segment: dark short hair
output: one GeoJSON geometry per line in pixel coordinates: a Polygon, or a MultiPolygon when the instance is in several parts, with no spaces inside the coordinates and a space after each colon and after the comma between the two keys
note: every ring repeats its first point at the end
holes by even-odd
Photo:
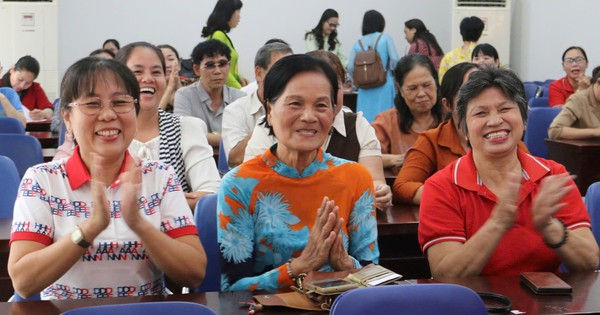
{"type": "MultiPolygon", "coordinates": [[[[400,88],[403,86],[404,80],[407,75],[418,66],[426,68],[430,73],[435,83],[436,91],[436,101],[431,110],[431,112],[436,122],[436,125],[442,121],[443,109],[439,92],[439,84],[438,75],[434,65],[428,57],[420,54],[406,55],[400,59],[394,71],[394,77],[400,88]]],[[[401,93],[397,93],[394,102],[396,108],[398,112],[398,116],[400,131],[408,135],[414,121],[414,118],[406,102],[401,93]]]]}
{"type": "Polygon", "coordinates": [[[363,18],[362,29],[362,35],[365,35],[377,32],[383,32],[385,27],[385,20],[382,14],[375,10],[370,10],[365,13],[363,18]]]}
{"type": "MultiPolygon", "coordinates": [[[[124,87],[128,94],[138,101],[140,97],[139,85],[136,78],[130,70],[123,64],[115,60],[96,57],[86,57],[76,62],[68,68],[63,78],[60,88],[60,107],[62,111],[70,111],[68,104],[83,96],[92,95],[95,87],[98,82],[114,82],[114,80],[124,87]]],[[[135,105],[136,114],[139,113],[139,101],[135,105]]]]}
{"type": "Polygon", "coordinates": [[[584,49],[582,47],[576,46],[572,46],[568,48],[563,52],[561,60],[564,62],[565,57],[568,52],[575,49],[580,50],[584,57],[586,61],[587,62],[588,62],[588,58],[586,53],[584,49]]]}
{"type": "Polygon", "coordinates": [[[492,67],[484,67],[470,75],[468,80],[459,90],[457,105],[458,123],[460,129],[461,127],[466,136],[468,133],[466,122],[466,115],[468,104],[470,101],[478,96],[485,90],[492,88],[497,88],[501,89],[506,97],[517,104],[520,111],[523,123],[526,124],[528,113],[528,106],[523,83],[515,73],[510,70],[492,67]]]}
{"type": "Polygon", "coordinates": [[[268,40],[267,40],[264,45],[270,44],[273,43],[281,43],[287,45],[291,47],[288,42],[287,42],[282,39],[276,38],[272,38],[268,40]]]}
{"type": "Polygon", "coordinates": [[[138,42],[134,42],[127,45],[120,49],[119,50],[115,58],[119,62],[126,65],[134,49],[139,48],[147,48],[155,52],[159,59],[162,67],[163,73],[166,73],[166,64],[164,56],[159,48],[152,44],[147,42],[140,41],[138,42]]]}
{"type": "Polygon", "coordinates": [[[472,69],[477,69],[480,67],[476,64],[467,62],[463,62],[465,63],[460,63],[450,68],[445,74],[442,80],[440,88],[440,98],[443,99],[444,98],[448,100],[452,107],[460,89],[463,84],[463,80],[466,73],[472,69]]]}
{"type": "MultiPolygon", "coordinates": [[[[339,14],[336,10],[329,8],[324,11],[318,23],[315,28],[305,34],[305,38],[306,40],[311,33],[314,36],[317,42],[318,49],[324,49],[323,24],[325,22],[331,18],[339,18],[339,14]]],[[[338,44],[337,37],[337,28],[331,32],[328,38],[329,51],[333,51],[338,44]]]]}
{"type": "MultiPolygon", "coordinates": [[[[345,81],[346,71],[340,60],[338,56],[330,51],[316,50],[305,53],[310,56],[324,61],[331,66],[340,81],[343,82],[345,81]]],[[[339,104],[342,105],[344,104],[339,104]]]]}
{"type": "Polygon", "coordinates": [[[104,48],[105,45],[109,43],[111,43],[116,46],[117,49],[120,49],[120,45],[118,41],[115,39],[108,39],[106,40],[105,40],[102,46],[104,48]]]}
{"type": "Polygon", "coordinates": [[[114,59],[116,55],[115,54],[114,52],[108,49],[104,49],[100,48],[93,51],[88,55],[91,56],[96,56],[101,54],[104,53],[109,55],[114,59]]]}
{"type": "MultiPolygon", "coordinates": [[[[273,105],[281,95],[292,78],[301,73],[306,72],[312,72],[321,73],[326,77],[329,82],[331,87],[330,94],[332,105],[336,107],[336,95],[339,88],[337,76],[334,71],[325,61],[303,54],[297,54],[284,57],[277,61],[270,69],[265,78],[263,91],[264,103],[266,107],[273,105]]],[[[272,127],[265,117],[261,124],[264,124],[269,130],[269,135],[275,135],[272,127]]]]}
{"type": "Polygon", "coordinates": [[[596,66],[592,71],[592,77],[591,82],[592,84],[596,83],[596,82],[600,77],[600,66],[596,66]]]}
{"type": "Polygon", "coordinates": [[[200,64],[204,57],[215,57],[219,55],[225,56],[227,60],[231,60],[231,53],[230,49],[227,45],[220,41],[215,39],[210,39],[196,45],[191,53],[191,57],[193,64],[200,65],[200,64]]]}
{"type": "Polygon", "coordinates": [[[230,30],[229,21],[234,13],[236,11],[241,9],[243,5],[240,0],[218,0],[215,6],[206,23],[202,30],[202,37],[208,38],[216,31],[221,31],[227,34],[230,30]]]}
{"type": "Polygon", "coordinates": [[[460,33],[464,41],[473,42],[477,42],[480,38],[485,27],[484,23],[479,17],[475,16],[466,17],[461,21],[460,26],[460,33]]]}
{"type": "Polygon", "coordinates": [[[15,65],[14,68],[17,71],[27,71],[32,73],[36,79],[39,74],[40,70],[40,65],[38,61],[33,57],[29,55],[27,55],[20,58],[15,65]]]}
{"type": "MultiPolygon", "coordinates": [[[[166,44],[160,44],[162,45],[157,45],[157,48],[162,49],[167,49],[172,50],[178,60],[180,60],[180,57],[178,52],[173,46],[166,44]]],[[[161,51],[162,53],[162,50],[161,51]]]]}
{"type": "Polygon", "coordinates": [[[256,57],[255,55],[254,65],[262,68],[266,70],[271,62],[271,55],[278,53],[286,53],[293,54],[292,49],[287,45],[280,42],[273,42],[275,43],[266,44],[260,48],[257,52],[256,57]]]}
{"type": "Polygon", "coordinates": [[[471,57],[471,60],[482,53],[485,56],[489,56],[494,58],[495,61],[499,60],[499,56],[497,51],[494,46],[490,45],[492,44],[482,43],[484,44],[479,44],[473,49],[471,57]]]}

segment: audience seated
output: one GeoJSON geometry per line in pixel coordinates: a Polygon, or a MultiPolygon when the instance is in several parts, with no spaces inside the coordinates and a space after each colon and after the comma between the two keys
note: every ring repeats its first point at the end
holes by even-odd
{"type": "Polygon", "coordinates": [[[310,31],[305,34],[305,38],[306,52],[317,50],[331,51],[333,53],[337,56],[344,67],[347,67],[348,61],[343,51],[341,43],[337,38],[338,34],[337,29],[339,26],[339,16],[337,11],[329,8],[324,11],[317,25],[310,31]]]}
{"type": "Polygon", "coordinates": [[[588,65],[588,60],[587,55],[584,49],[580,47],[573,46],[566,49],[562,56],[562,65],[565,72],[566,76],[551,83],[548,90],[549,105],[552,107],[557,106],[562,106],[571,95],[576,91],[587,89],[590,85],[590,77],[584,75],[588,65]]]}
{"type": "Polygon", "coordinates": [[[473,50],[471,57],[471,62],[478,65],[483,66],[491,66],[496,68],[500,67],[500,62],[498,53],[494,46],[486,43],[482,43],[477,45],[473,50]]]}
{"type": "Polygon", "coordinates": [[[239,24],[241,16],[241,9],[243,5],[240,0],[218,0],[206,23],[202,30],[202,37],[209,39],[214,39],[222,42],[230,49],[230,65],[225,84],[228,86],[238,89],[248,84],[248,80],[241,75],[238,71],[238,61],[239,55],[227,33],[228,33],[239,24]]]}
{"type": "Polygon", "coordinates": [[[48,99],[43,89],[40,84],[34,81],[40,73],[40,66],[37,60],[31,56],[28,55],[20,58],[14,66],[4,75],[0,81],[0,87],[9,87],[15,90],[19,95],[22,105],[29,110],[29,117],[33,120],[37,120],[50,119],[53,114],[53,105],[48,99]]]}
{"type": "Polygon", "coordinates": [[[596,138],[600,137],[600,71],[596,71],[595,76],[590,80],[591,85],[586,89],[577,91],[568,98],[560,113],[552,122],[548,130],[548,135],[550,139],[575,139],[596,138]]]}
{"type": "MultiPolygon", "coordinates": [[[[331,131],[323,144],[322,149],[336,157],[358,162],[370,172],[374,182],[376,206],[380,209],[385,209],[391,205],[391,190],[385,182],[381,157],[381,149],[374,130],[360,112],[356,114],[342,110],[343,98],[343,81],[345,77],[345,70],[336,55],[331,52],[319,50],[306,53],[315,58],[325,61],[332,66],[337,76],[340,89],[337,93],[336,100],[337,105],[334,109],[335,115],[331,131]]],[[[278,141],[269,131],[264,119],[254,129],[245,151],[244,162],[262,153],[278,141]]]]}
{"type": "Polygon", "coordinates": [[[336,74],[324,61],[305,55],[291,55],[281,59],[271,67],[264,81],[264,97],[270,109],[267,118],[268,127],[279,141],[259,156],[233,169],[224,176],[218,198],[218,239],[221,252],[222,290],[272,290],[293,285],[300,274],[315,271],[351,270],[378,260],[377,227],[374,205],[373,183],[369,172],[358,164],[334,157],[324,152],[321,148],[333,124],[336,93],[340,90],[336,74]]]}
{"type": "Polygon", "coordinates": [[[11,88],[7,87],[0,87],[0,117],[10,117],[19,120],[25,127],[26,123],[26,119],[22,109],[22,105],[19,96],[16,91],[11,88]]]}
{"type": "Polygon", "coordinates": [[[120,48],[120,43],[115,39],[108,39],[106,40],[105,40],[102,46],[102,49],[106,49],[112,51],[115,56],[118,52],[120,48]]]}
{"type": "Polygon", "coordinates": [[[465,17],[460,24],[460,33],[464,44],[447,53],[441,61],[439,69],[439,81],[441,82],[445,73],[454,65],[471,60],[473,50],[480,38],[485,27],[484,23],[478,16],[473,16],[469,17],[465,17]]]}
{"type": "Polygon", "coordinates": [[[368,89],[358,88],[356,111],[362,112],[367,121],[372,122],[377,114],[393,107],[394,102],[394,98],[396,94],[393,78],[392,69],[394,69],[399,58],[394,42],[391,36],[383,33],[385,26],[385,20],[383,16],[380,12],[373,10],[369,10],[364,15],[362,25],[362,36],[352,48],[348,64],[348,71],[351,78],[355,70],[354,62],[356,53],[361,51],[360,42],[366,50],[369,46],[374,48],[377,41],[377,51],[387,72],[387,76],[386,83],[380,86],[368,89]]]}
{"type": "Polygon", "coordinates": [[[120,296],[123,287],[129,288],[132,296],[168,294],[163,279],[164,274],[180,285],[195,287],[201,282],[205,275],[206,256],[199,240],[192,216],[172,167],[156,161],[137,161],[126,152],[136,132],[136,114],[139,110],[140,89],[135,77],[128,68],[115,60],[87,57],[73,64],[65,73],[61,87],[61,108],[66,124],[79,141],[72,158],[36,165],[26,172],[15,204],[8,269],[16,293],[25,298],[41,292],[41,299],[77,299],[120,296]],[[61,202],[48,202],[49,195],[61,202]]]}
{"type": "Polygon", "coordinates": [[[193,84],[177,90],[175,97],[174,114],[180,116],[192,116],[202,119],[206,124],[208,128],[208,141],[211,146],[218,148],[221,141],[222,120],[224,108],[245,94],[237,89],[224,85],[229,71],[231,57],[229,48],[223,43],[215,39],[199,43],[192,51],[193,68],[196,74],[200,77],[199,81],[193,84]]]}
{"type": "Polygon", "coordinates": [[[405,153],[413,146],[419,134],[429,129],[437,127],[443,118],[443,108],[438,93],[438,82],[437,73],[433,64],[428,57],[418,54],[401,57],[394,72],[396,82],[399,88],[399,92],[395,99],[395,107],[380,113],[372,124],[381,145],[384,168],[391,168],[394,174],[397,174],[404,160],[405,153]]]}
{"type": "Polygon", "coordinates": [[[291,49],[288,45],[281,43],[273,43],[265,45],[258,50],[255,60],[255,76],[257,81],[258,87],[257,91],[238,99],[225,108],[223,114],[222,131],[223,149],[230,167],[235,167],[243,162],[244,154],[248,141],[252,135],[252,131],[257,124],[259,118],[265,116],[266,112],[263,95],[263,81],[270,67],[277,61],[283,57],[293,53],[291,49]]]}
{"type": "Polygon", "coordinates": [[[471,151],[428,179],[423,189],[419,217],[419,241],[428,260],[433,277],[464,277],[480,275],[517,275],[526,271],[558,272],[561,263],[570,271],[593,271],[598,264],[599,256],[598,246],[592,234],[589,216],[575,183],[564,167],[552,161],[534,157],[518,148],[523,135],[528,112],[523,85],[517,76],[509,70],[486,67],[473,73],[459,91],[457,107],[458,126],[468,138],[471,151]]]}
{"type": "Polygon", "coordinates": [[[172,46],[167,44],[163,44],[156,47],[160,48],[164,56],[166,64],[166,70],[167,88],[163,97],[161,100],[159,107],[165,111],[171,113],[173,112],[174,97],[177,90],[182,87],[182,83],[181,79],[179,75],[180,67],[180,59],[178,51],[172,46]]]}
{"type": "Polygon", "coordinates": [[[439,67],[441,60],[444,56],[444,54],[435,37],[427,28],[423,22],[419,19],[412,19],[405,22],[404,32],[405,34],[405,38],[410,45],[408,53],[409,55],[418,53],[427,56],[433,63],[437,71],[439,67]]]}

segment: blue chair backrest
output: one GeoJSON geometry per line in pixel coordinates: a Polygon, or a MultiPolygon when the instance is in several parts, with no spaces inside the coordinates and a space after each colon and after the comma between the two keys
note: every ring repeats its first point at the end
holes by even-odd
{"type": "Polygon", "coordinates": [[[544,97],[548,97],[549,91],[549,85],[546,85],[542,86],[541,94],[538,96],[544,97]]]}
{"type": "Polygon", "coordinates": [[[25,128],[22,123],[18,120],[14,118],[10,117],[0,117],[0,133],[8,133],[25,134],[25,128]]]}
{"type": "Polygon", "coordinates": [[[195,209],[195,221],[201,241],[207,257],[207,264],[205,277],[201,285],[193,290],[196,292],[220,291],[221,280],[220,261],[220,252],[217,239],[217,194],[209,194],[201,198],[198,202],[195,209]]]}
{"type": "Polygon", "coordinates": [[[103,315],[124,314],[131,315],[135,314],[152,315],[175,314],[187,314],[210,315],[216,315],[215,312],[206,306],[200,304],[188,302],[168,301],[162,302],[131,303],[127,304],[118,304],[94,306],[86,307],[75,309],[61,313],[63,315],[103,315]]]}
{"type": "Polygon", "coordinates": [[[596,182],[589,186],[587,192],[585,196],[585,203],[591,220],[592,230],[594,236],[599,245],[600,243],[600,182],[596,182]]]}
{"type": "Polygon", "coordinates": [[[549,102],[547,97],[536,97],[538,98],[533,98],[529,99],[529,106],[530,108],[545,107],[549,107],[549,102]]]}
{"type": "Polygon", "coordinates": [[[544,142],[544,141],[548,136],[548,128],[556,116],[560,113],[561,109],[560,107],[541,107],[537,108],[531,108],[527,120],[527,125],[524,138],[524,143],[532,155],[544,158],[548,158],[548,149],[544,142]]]}
{"type": "Polygon", "coordinates": [[[218,165],[217,166],[220,173],[222,175],[226,174],[229,170],[229,168],[226,154],[225,153],[222,138],[219,147],[218,165]]]}
{"type": "Polygon", "coordinates": [[[344,293],[334,300],[331,310],[330,315],[353,315],[364,314],[375,315],[408,314],[433,315],[433,314],[460,315],[466,314],[473,315],[488,315],[485,305],[480,297],[475,292],[468,288],[453,284],[417,284],[415,285],[405,285],[370,287],[351,290],[344,293]]]}
{"type": "Polygon", "coordinates": [[[0,155],[0,171],[2,183],[2,187],[0,190],[0,218],[12,218],[15,200],[17,196],[20,179],[17,169],[13,161],[6,156],[0,155]]]}
{"type": "Polygon", "coordinates": [[[525,92],[526,94],[526,98],[529,100],[536,97],[539,89],[540,90],[541,89],[540,86],[534,83],[524,83],[525,92]]]}
{"type": "Polygon", "coordinates": [[[10,158],[15,164],[19,174],[19,178],[22,178],[27,169],[30,167],[44,162],[41,144],[37,138],[28,135],[14,134],[0,134],[0,155],[4,155],[10,158]]]}

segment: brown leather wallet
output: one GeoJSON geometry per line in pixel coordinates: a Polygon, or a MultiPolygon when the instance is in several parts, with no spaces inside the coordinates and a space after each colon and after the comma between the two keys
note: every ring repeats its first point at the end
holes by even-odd
{"type": "Polygon", "coordinates": [[[534,292],[537,294],[572,294],[572,287],[553,273],[549,272],[523,272],[520,276],[522,282],[534,292]]]}

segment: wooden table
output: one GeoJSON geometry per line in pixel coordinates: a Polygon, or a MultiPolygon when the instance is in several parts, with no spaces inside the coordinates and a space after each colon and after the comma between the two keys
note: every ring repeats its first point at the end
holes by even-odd
{"type": "Polygon", "coordinates": [[[389,188],[393,188],[394,183],[397,176],[397,174],[389,168],[385,168],[384,171],[384,175],[386,182],[387,185],[391,187],[389,188]]]}
{"type": "Polygon", "coordinates": [[[585,195],[589,186],[593,183],[600,180],[600,139],[576,140],[554,140],[546,139],[545,143],[548,147],[549,159],[553,160],[564,165],[569,172],[577,176],[574,180],[581,194],[585,195]]]}
{"type": "Polygon", "coordinates": [[[51,131],[51,124],[52,120],[50,119],[45,119],[47,120],[31,121],[26,123],[26,131],[51,131]]]}
{"type": "MultiPolygon", "coordinates": [[[[573,287],[573,294],[561,296],[555,295],[535,295],[527,288],[521,285],[518,276],[455,278],[442,279],[438,281],[425,279],[419,280],[404,281],[402,285],[418,285],[422,283],[441,282],[458,284],[469,287],[478,292],[490,292],[503,294],[512,300],[512,309],[521,311],[528,315],[547,314],[561,314],[573,312],[580,314],[600,313],[600,300],[597,294],[600,290],[600,279],[595,271],[583,273],[562,274],[559,276],[573,287]]],[[[239,314],[247,314],[247,308],[240,306],[239,302],[250,300],[253,293],[246,291],[238,292],[213,292],[181,295],[115,298],[82,300],[23,302],[10,303],[4,302],[0,303],[0,313],[13,315],[28,314],[43,314],[54,315],[75,308],[97,305],[160,301],[186,301],[206,305],[212,309],[218,314],[234,315],[239,314]]],[[[322,312],[313,312],[273,307],[266,307],[260,314],[270,315],[275,314],[327,314],[322,312]]]]}
{"type": "Polygon", "coordinates": [[[357,101],[357,93],[356,91],[352,91],[344,90],[344,105],[351,109],[352,111],[356,113],[357,101]]]}

